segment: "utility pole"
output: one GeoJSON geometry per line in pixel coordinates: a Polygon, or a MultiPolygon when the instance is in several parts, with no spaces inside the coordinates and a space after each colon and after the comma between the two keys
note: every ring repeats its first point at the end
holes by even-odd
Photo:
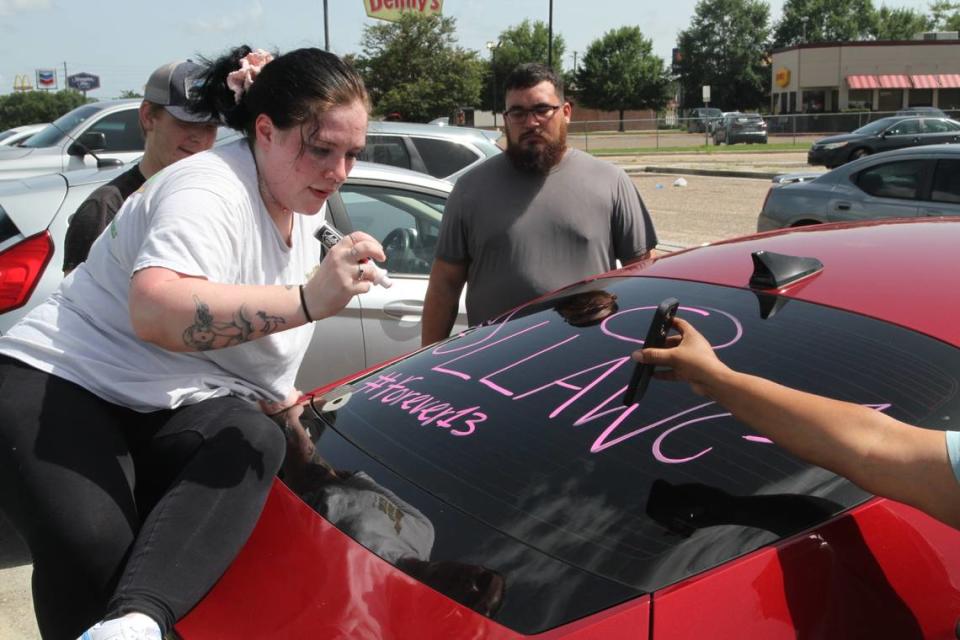
{"type": "Polygon", "coordinates": [[[577,51],[573,50],[573,68],[574,74],[576,74],[577,68],[577,51]]]}
{"type": "Polygon", "coordinates": [[[496,48],[500,45],[500,41],[495,42],[491,41],[487,41],[486,46],[491,53],[492,100],[492,105],[491,109],[493,116],[493,125],[495,129],[497,126],[497,86],[496,73],[495,56],[496,48]]]}
{"type": "Polygon", "coordinates": [[[330,51],[329,30],[328,4],[328,0],[323,0],[324,22],[324,35],[325,51],[330,51]]]}
{"type": "Polygon", "coordinates": [[[549,9],[548,32],[548,57],[547,66],[552,68],[553,48],[553,40],[552,36],[553,30],[553,0],[549,0],[549,9]]]}

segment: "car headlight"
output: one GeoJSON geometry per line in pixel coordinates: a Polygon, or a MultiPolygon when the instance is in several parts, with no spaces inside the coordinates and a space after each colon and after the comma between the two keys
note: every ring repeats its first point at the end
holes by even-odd
{"type": "Polygon", "coordinates": [[[823,147],[824,149],[831,150],[841,148],[850,144],[846,141],[841,142],[837,142],[824,144],[823,147]]]}

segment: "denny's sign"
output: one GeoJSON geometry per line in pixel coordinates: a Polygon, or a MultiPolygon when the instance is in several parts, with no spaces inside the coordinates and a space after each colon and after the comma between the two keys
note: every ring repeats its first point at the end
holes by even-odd
{"type": "Polygon", "coordinates": [[[426,16],[441,13],[443,0],[363,0],[368,17],[389,21],[398,21],[404,13],[412,13],[426,16]]]}

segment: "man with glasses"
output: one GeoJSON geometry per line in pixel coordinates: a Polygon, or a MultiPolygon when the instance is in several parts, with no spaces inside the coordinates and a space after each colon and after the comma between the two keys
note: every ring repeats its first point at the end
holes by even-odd
{"type": "Polygon", "coordinates": [[[566,145],[566,132],[573,107],[564,100],[562,80],[552,69],[540,64],[522,64],[512,71],[506,82],[505,114],[507,153],[492,157],[457,180],[446,206],[424,306],[422,344],[426,345],[448,337],[456,319],[460,294],[465,284],[468,322],[474,326],[552,290],[614,268],[618,259],[624,266],[651,257],[657,240],[653,224],[635,186],[620,168],[566,145]]]}

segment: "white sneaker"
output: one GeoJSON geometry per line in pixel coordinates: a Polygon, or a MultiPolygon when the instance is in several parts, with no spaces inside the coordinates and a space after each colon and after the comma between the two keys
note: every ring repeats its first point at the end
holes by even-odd
{"type": "Polygon", "coordinates": [[[151,618],[142,614],[135,613],[126,615],[120,618],[99,622],[82,634],[78,640],[162,640],[162,635],[159,627],[151,618]]]}

